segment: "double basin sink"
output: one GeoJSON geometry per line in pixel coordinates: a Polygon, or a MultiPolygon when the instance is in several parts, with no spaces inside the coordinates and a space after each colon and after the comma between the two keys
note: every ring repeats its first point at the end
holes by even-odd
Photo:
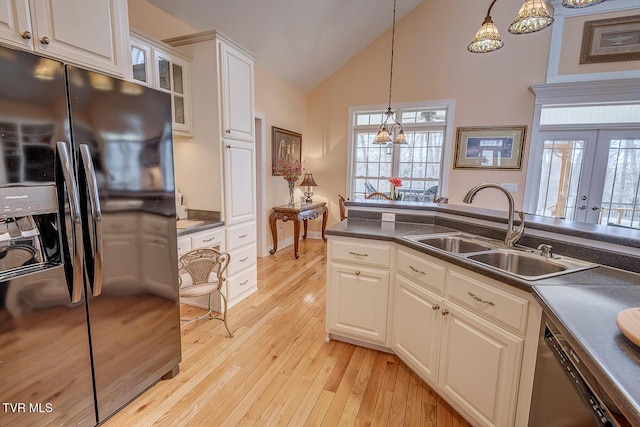
{"type": "Polygon", "coordinates": [[[496,241],[465,233],[457,232],[453,233],[405,236],[407,240],[465,258],[470,261],[529,281],[544,279],[595,267],[595,264],[567,257],[554,255],[544,256],[540,251],[521,247],[510,247],[496,241]]]}

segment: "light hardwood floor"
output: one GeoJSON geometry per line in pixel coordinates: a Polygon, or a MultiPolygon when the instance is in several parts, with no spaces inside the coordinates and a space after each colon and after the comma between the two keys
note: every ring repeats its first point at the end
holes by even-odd
{"type": "MultiPolygon", "coordinates": [[[[325,342],[325,306],[326,244],[318,240],[301,241],[299,260],[294,259],[291,247],[282,249],[276,255],[258,259],[258,292],[229,310],[228,316],[230,327],[235,333],[234,339],[228,337],[220,321],[199,321],[182,328],[182,346],[183,358],[178,375],[170,380],[161,381],[136,399],[105,423],[107,427],[164,425],[171,426],[344,426],[359,425],[394,426],[466,426],[470,425],[404,364],[396,356],[337,341],[325,342]]],[[[199,309],[184,305],[180,308],[186,316],[197,313],[199,309]]]]}

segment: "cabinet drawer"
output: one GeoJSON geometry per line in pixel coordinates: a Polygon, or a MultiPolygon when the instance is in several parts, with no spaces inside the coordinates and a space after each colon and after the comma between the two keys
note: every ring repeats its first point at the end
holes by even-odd
{"type": "Polygon", "coordinates": [[[224,230],[221,228],[211,230],[203,231],[191,236],[191,242],[192,248],[218,248],[216,249],[224,248],[224,230]]]}
{"type": "Polygon", "coordinates": [[[230,253],[230,257],[231,257],[229,266],[228,271],[229,276],[237,274],[250,267],[256,264],[257,258],[257,248],[255,244],[239,249],[230,253]]]}
{"type": "Polygon", "coordinates": [[[178,256],[181,256],[188,252],[191,248],[191,240],[189,236],[179,236],[177,239],[177,250],[178,256]]]}
{"type": "Polygon", "coordinates": [[[416,283],[422,286],[439,292],[443,295],[445,288],[446,268],[431,262],[424,258],[427,255],[421,255],[403,250],[399,248],[397,258],[397,272],[412,280],[416,283]]]}
{"type": "Polygon", "coordinates": [[[360,241],[332,241],[330,243],[330,252],[332,260],[336,260],[352,262],[356,262],[359,264],[383,267],[389,267],[391,254],[390,247],[386,245],[380,245],[372,244],[360,241]]]}
{"type": "Polygon", "coordinates": [[[483,314],[489,318],[494,319],[523,333],[525,333],[528,308],[528,301],[458,272],[449,269],[447,279],[447,291],[450,299],[460,303],[475,312],[483,314]]]}
{"type": "Polygon", "coordinates": [[[227,296],[229,303],[246,292],[256,288],[257,284],[257,268],[254,264],[254,266],[237,275],[229,277],[227,281],[227,296]]]}
{"type": "Polygon", "coordinates": [[[235,249],[249,244],[255,242],[256,230],[256,226],[255,222],[249,222],[226,228],[227,240],[227,250],[231,251],[235,249]]]}

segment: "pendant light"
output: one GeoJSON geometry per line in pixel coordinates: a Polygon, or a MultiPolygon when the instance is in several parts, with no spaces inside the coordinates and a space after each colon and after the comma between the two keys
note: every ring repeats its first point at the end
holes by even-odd
{"type": "Polygon", "coordinates": [[[511,34],[527,34],[539,31],[546,28],[551,25],[554,19],[549,13],[545,4],[544,0],[526,0],[524,4],[521,7],[515,19],[508,29],[511,34]]]}
{"type": "Polygon", "coordinates": [[[606,0],[563,0],[562,5],[563,6],[567,8],[582,8],[596,5],[601,3],[605,1],[606,0]]]}
{"type": "Polygon", "coordinates": [[[504,44],[500,36],[497,28],[493,22],[490,13],[493,6],[497,0],[493,0],[489,7],[487,14],[480,28],[472,41],[468,46],[468,51],[475,53],[488,53],[500,49],[504,44]]]}
{"type": "Polygon", "coordinates": [[[391,107],[392,84],[393,76],[393,62],[394,54],[395,32],[396,10],[396,0],[394,0],[392,34],[391,53],[390,70],[389,93],[388,111],[385,113],[385,117],[373,142],[375,144],[385,144],[392,141],[391,134],[392,136],[397,128],[398,130],[393,141],[394,144],[405,144],[407,143],[405,135],[401,124],[395,117],[391,107]]]}

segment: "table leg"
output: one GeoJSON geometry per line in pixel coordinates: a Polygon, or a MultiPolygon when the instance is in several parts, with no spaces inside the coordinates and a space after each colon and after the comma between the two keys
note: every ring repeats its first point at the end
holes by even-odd
{"type": "Polygon", "coordinates": [[[277,214],[274,212],[272,212],[269,217],[269,222],[272,235],[273,247],[273,249],[269,251],[271,255],[276,254],[278,241],[277,240],[277,230],[276,226],[277,218],[277,214]]]}
{"type": "Polygon", "coordinates": [[[305,239],[307,238],[307,221],[305,218],[303,221],[303,234],[302,238],[305,239]]]}
{"type": "Polygon", "coordinates": [[[325,207],[323,212],[322,223],[322,239],[325,243],[327,240],[327,239],[325,235],[325,231],[328,218],[328,208],[325,207]]]}
{"type": "Polygon", "coordinates": [[[300,224],[300,219],[296,218],[295,220],[294,218],[294,237],[293,235],[294,241],[294,255],[297,260],[299,257],[298,249],[299,247],[300,224]]]}

